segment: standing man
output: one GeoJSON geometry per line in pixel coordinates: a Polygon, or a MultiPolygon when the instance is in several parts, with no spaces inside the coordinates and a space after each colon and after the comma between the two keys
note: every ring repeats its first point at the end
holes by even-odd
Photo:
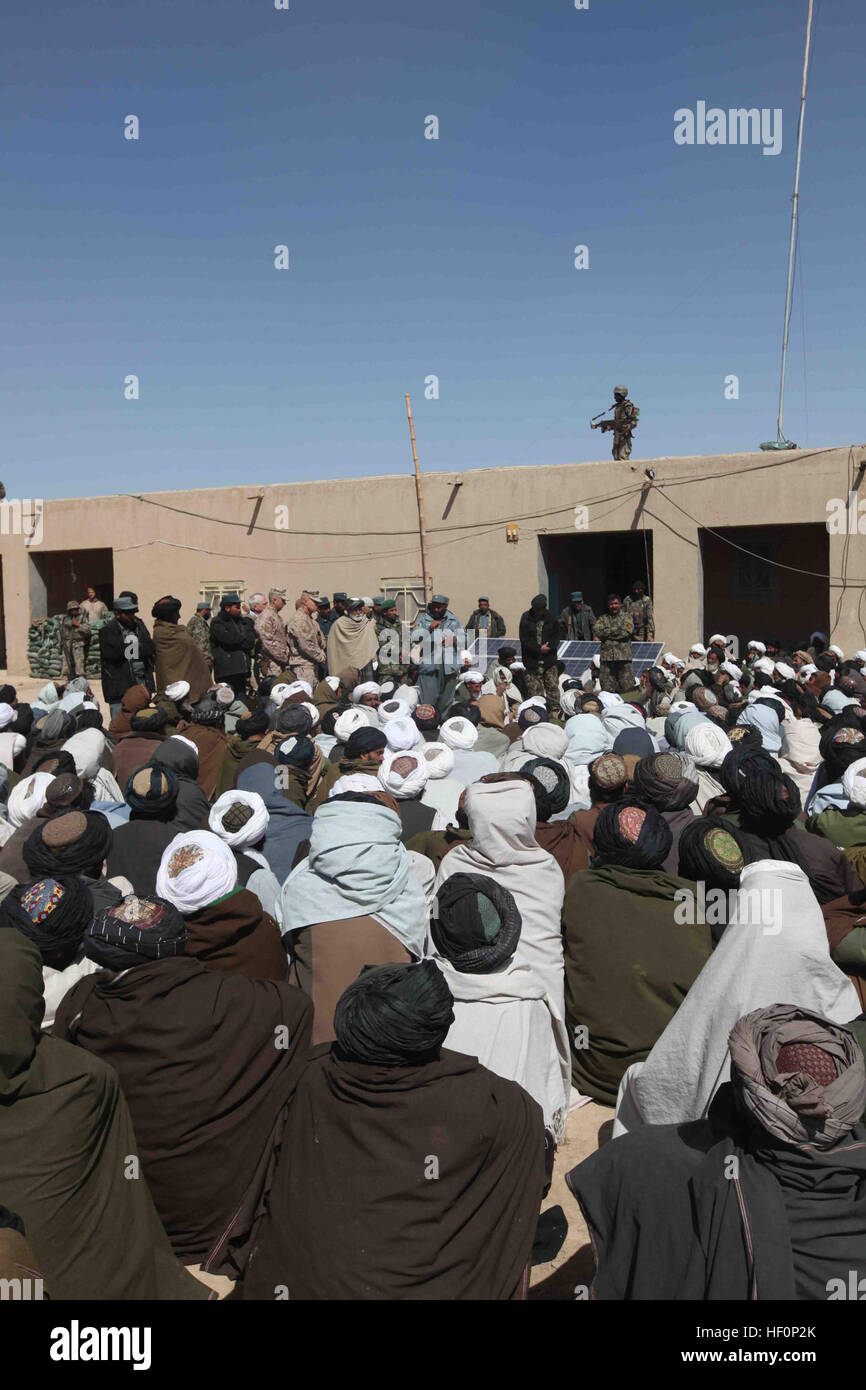
{"type": "Polygon", "coordinates": [[[621,693],[636,688],[632,664],[631,642],[633,638],[634,628],[631,617],[622,610],[622,600],[619,594],[609,594],[606,612],[597,619],[594,630],[594,639],[601,642],[599,679],[601,690],[611,693],[621,693]]]}
{"type": "Polygon", "coordinates": [[[210,633],[211,607],[206,601],[197,603],[195,615],[187,622],[187,631],[192,636],[206,660],[212,665],[210,633]]]}
{"type": "Polygon", "coordinates": [[[623,610],[632,618],[634,629],[634,640],[642,642],[655,640],[654,618],[652,600],[646,593],[645,586],[642,581],[638,580],[633,583],[631,593],[623,605],[623,610]]]}
{"type": "Polygon", "coordinates": [[[90,630],[88,616],[82,612],[79,602],[73,599],[67,603],[67,611],[61,621],[60,632],[61,647],[67,680],[86,673],[87,648],[90,630]]]}
{"type": "Polygon", "coordinates": [[[253,624],[242,615],[240,596],[236,593],[226,593],[221,597],[219,613],[211,621],[210,632],[214,679],[230,686],[237,697],[242,699],[246,692],[251,666],[251,654],[255,645],[256,636],[253,624]]]}
{"type": "Polygon", "coordinates": [[[506,634],[506,626],[505,621],[498,612],[490,607],[489,596],[479,596],[477,603],[477,607],[470,616],[466,624],[467,632],[471,630],[479,632],[484,631],[489,638],[503,638],[506,634]]]}
{"type": "Polygon", "coordinates": [[[463,631],[456,616],[448,609],[449,597],[442,594],[434,594],[425,611],[420,615],[410,635],[410,646],[421,644],[422,649],[419,662],[419,703],[432,705],[442,715],[452,703],[461,667],[459,652],[463,645],[463,631]]]}
{"type": "Polygon", "coordinates": [[[562,610],[559,621],[563,640],[592,641],[596,616],[591,606],[585,603],[582,590],[571,591],[569,604],[562,610]]]}
{"type": "Polygon", "coordinates": [[[336,619],[337,615],[331,607],[330,600],[326,595],[317,599],[317,621],[323,637],[326,643],[331,628],[336,619]]]}
{"type": "Polygon", "coordinates": [[[319,673],[326,660],[326,644],[320,627],[314,618],[318,611],[317,599],[304,591],[296,601],[294,616],[285,629],[287,642],[287,667],[292,673],[292,680],[305,680],[313,690],[319,681],[319,673]]]}
{"type": "Polygon", "coordinates": [[[169,685],[184,680],[189,686],[188,696],[190,704],[196,704],[210,687],[210,667],[194,638],[179,622],[181,601],[174,596],[165,595],[154,603],[151,614],[154,620],[152,637],[155,650],[155,677],[158,694],[163,694],[169,685]]]}
{"type": "Polygon", "coordinates": [[[614,397],[614,415],[613,420],[590,423],[592,428],[599,428],[604,432],[614,431],[612,458],[616,461],[629,459],[632,451],[632,437],[639,421],[639,409],[628,399],[627,386],[615,386],[613,391],[614,397]]]}
{"type": "Polygon", "coordinates": [[[377,601],[380,609],[376,625],[376,633],[379,652],[378,658],[377,679],[381,685],[384,680],[393,679],[397,685],[402,681],[405,668],[401,663],[401,624],[397,611],[396,600],[380,597],[377,601]]]}
{"type": "Polygon", "coordinates": [[[289,645],[286,626],[280,614],[285,605],[285,589],[271,588],[266,603],[261,595],[262,604],[256,608],[252,599],[250,605],[255,613],[254,623],[260,648],[259,677],[263,679],[277,676],[286,670],[289,660],[289,645]]]}
{"type": "Polygon", "coordinates": [[[119,712],[123,695],[132,685],[143,684],[152,695],[154,688],[155,646],[145,626],[138,616],[138,603],[135,595],[127,591],[117,597],[113,602],[114,617],[98,631],[101,660],[101,676],[103,695],[109,705],[112,718],[119,712]]]}
{"type": "Polygon", "coordinates": [[[90,625],[109,619],[109,611],[107,606],[97,595],[95,589],[91,586],[87,586],[87,598],[81,602],[80,606],[90,625]]]}
{"type": "Polygon", "coordinates": [[[558,647],[561,636],[559,622],[549,610],[546,596],[539,594],[531,602],[530,608],[521,616],[519,631],[522,658],[526,668],[526,685],[530,696],[542,695],[546,700],[551,714],[559,709],[559,691],[557,661],[558,647]]]}
{"type": "Polygon", "coordinates": [[[335,621],[341,617],[345,616],[347,612],[348,594],[342,591],[335,591],[333,602],[333,617],[335,621]]]}

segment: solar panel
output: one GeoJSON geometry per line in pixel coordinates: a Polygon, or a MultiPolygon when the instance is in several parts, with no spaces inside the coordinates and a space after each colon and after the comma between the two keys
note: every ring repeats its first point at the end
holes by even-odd
{"type": "MultiPolygon", "coordinates": [[[[601,644],[596,641],[561,641],[558,650],[558,660],[562,662],[565,670],[570,676],[578,677],[590,666],[593,656],[600,654],[601,644]]],[[[632,662],[635,675],[657,664],[664,647],[663,642],[632,642],[632,662]]],[[[488,638],[486,644],[486,660],[489,664],[503,645],[515,648],[520,659],[521,649],[519,640],[509,637],[499,638],[488,638]]],[[[475,656],[478,641],[468,650],[475,656]]]]}
{"type": "MultiPolygon", "coordinates": [[[[514,638],[505,637],[503,638],[486,638],[486,664],[493,660],[503,646],[507,646],[515,649],[520,659],[521,648],[519,640],[514,638]]],[[[480,635],[468,649],[471,655],[475,656],[482,639],[480,635]]]]}

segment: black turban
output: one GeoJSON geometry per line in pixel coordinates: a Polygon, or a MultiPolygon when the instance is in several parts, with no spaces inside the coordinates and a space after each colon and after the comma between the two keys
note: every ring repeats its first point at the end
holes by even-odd
{"type": "Polygon", "coordinates": [[[77,776],[77,769],[73,755],[66,748],[44,754],[34,765],[33,772],[39,771],[50,772],[55,776],[64,773],[71,773],[77,776]]]}
{"type": "Polygon", "coordinates": [[[361,754],[387,748],[387,739],[382,730],[371,726],[355,729],[347,741],[345,747],[345,758],[350,759],[357,759],[361,754]]]}
{"type": "Polygon", "coordinates": [[[673,836],[669,824],[656,808],[624,799],[604,805],[595,823],[593,842],[595,855],[589,867],[596,869],[609,865],[645,870],[658,869],[671,851],[673,836]]]}
{"type": "Polygon", "coordinates": [[[420,704],[413,710],[412,718],[419,730],[423,732],[433,732],[439,727],[439,716],[434,706],[426,704],[420,704]]]}
{"type": "Polygon", "coordinates": [[[130,727],[132,731],[139,733],[159,733],[164,729],[167,722],[167,714],[164,707],[158,706],[154,707],[147,707],[133,714],[130,719],[130,727]]]}
{"type": "Polygon", "coordinates": [[[548,714],[546,710],[537,705],[530,705],[521,711],[518,717],[518,725],[523,730],[533,727],[541,723],[550,722],[548,714]]]}
{"type": "Polygon", "coordinates": [[[309,711],[301,706],[284,703],[275,713],[273,720],[273,726],[276,731],[288,737],[295,735],[307,735],[313,727],[313,720],[309,711]]]}
{"type": "Polygon", "coordinates": [[[37,744],[41,746],[51,743],[65,740],[71,736],[74,731],[74,721],[70,713],[59,708],[53,710],[42,719],[38,727],[37,744]]]}
{"type": "Polygon", "coordinates": [[[547,822],[551,816],[560,812],[567,807],[571,799],[571,785],[568,773],[561,763],[545,757],[533,758],[520,766],[519,773],[531,781],[536,801],[537,819],[547,822]]]}
{"type": "Polygon", "coordinates": [[[0,686],[0,703],[6,703],[14,707],[16,696],[16,688],[9,684],[4,684],[0,686]]]}
{"type": "Polygon", "coordinates": [[[101,712],[97,709],[88,708],[83,705],[79,705],[71,712],[76,733],[87,728],[103,729],[103,718],[101,712]]]}
{"type": "Polygon", "coordinates": [[[361,974],[342,994],[336,1005],[333,1024],[338,1050],[347,1060],[383,1066],[416,1066],[435,1058],[446,1037],[454,1018],[452,994],[438,966],[430,959],[416,964],[388,964],[377,967],[366,967],[361,974]]]}
{"type": "Polygon", "coordinates": [[[190,714],[191,722],[211,727],[221,728],[224,723],[226,707],[218,702],[213,692],[207,692],[192,708],[190,714]]]}
{"type": "Polygon", "coordinates": [[[686,775],[693,765],[690,758],[687,763],[679,752],[671,750],[644,757],[635,767],[632,778],[632,785],[635,795],[642,801],[654,806],[661,811],[677,811],[689,806],[698,794],[699,785],[696,777],[686,775]]]}
{"type": "Polygon", "coordinates": [[[678,867],[680,876],[697,882],[704,881],[708,888],[731,890],[739,887],[741,871],[749,859],[746,843],[736,828],[726,822],[722,823],[706,817],[695,817],[682,830],[678,844],[678,867]]]}
{"type": "Polygon", "coordinates": [[[741,789],[747,779],[759,772],[769,773],[779,769],[779,765],[769,752],[760,747],[754,747],[747,744],[738,743],[724,758],[717,776],[727,795],[738,802],[741,789]]]}
{"type": "Polygon", "coordinates": [[[178,794],[178,779],[173,769],[159,764],[148,764],[131,775],[125,789],[124,798],[136,818],[150,818],[167,819],[175,808],[178,794]]]}
{"type": "Polygon", "coordinates": [[[801,804],[799,790],[791,777],[783,773],[775,759],[767,751],[746,747],[733,749],[723,760],[719,777],[725,790],[732,798],[746,820],[753,823],[762,821],[770,834],[770,825],[779,833],[794,821],[800,810],[801,804]]]}
{"type": "Polygon", "coordinates": [[[154,603],[150,615],[156,619],[171,622],[176,622],[181,608],[181,600],[169,595],[161,598],[154,603]]]}
{"type": "Polygon", "coordinates": [[[15,885],[0,906],[0,921],[4,926],[17,928],[41,951],[44,960],[51,962],[59,956],[68,962],[74,957],[92,917],[92,902],[85,885],[75,876],[51,876],[15,885]]]}
{"type": "Polygon", "coordinates": [[[763,748],[763,741],[760,732],[757,727],[750,725],[735,725],[727,729],[728,736],[735,748],[744,747],[763,748]]]}
{"type": "Polygon", "coordinates": [[[107,969],[118,971],[156,960],[184,955],[187,936],[186,921],[173,904],[155,895],[130,895],[113,905],[98,912],[84,938],[85,955],[107,969]]]}
{"type": "Polygon", "coordinates": [[[623,729],[615,737],[612,751],[620,756],[631,755],[641,759],[650,755],[656,751],[656,747],[652,737],[645,728],[632,727],[623,729]]]}
{"type": "Polygon", "coordinates": [[[335,723],[341,714],[352,708],[352,706],[344,701],[338,705],[333,706],[329,708],[321,720],[321,724],[322,732],[330,736],[335,736],[335,723]]]}
{"type": "Polygon", "coordinates": [[[34,722],[34,713],[32,707],[29,703],[23,702],[15,707],[15,716],[9,725],[7,731],[20,733],[26,735],[30,732],[34,722]]]}
{"type": "Polygon", "coordinates": [[[305,769],[310,767],[315,756],[316,746],[305,734],[288,738],[278,746],[275,756],[275,762],[279,765],[289,765],[305,769]]]}
{"type": "Polygon", "coordinates": [[[237,720],[235,727],[235,733],[243,739],[248,739],[253,736],[263,734],[269,729],[270,721],[265,708],[255,710],[246,717],[237,720]]]}
{"type": "Polygon", "coordinates": [[[111,844],[112,830],[108,820],[101,813],[75,809],[53,816],[42,823],[32,832],[22,847],[22,855],[32,876],[82,874],[99,878],[111,844]]]}
{"type": "Polygon", "coordinates": [[[447,713],[447,718],[462,718],[466,719],[474,725],[478,726],[480,722],[480,712],[477,705],[464,702],[457,702],[452,704],[447,713]]]}
{"type": "Polygon", "coordinates": [[[839,781],[850,764],[866,755],[866,737],[859,722],[844,713],[832,720],[822,732],[819,744],[819,752],[832,781],[839,781]]]}
{"type": "Polygon", "coordinates": [[[491,973],[503,967],[513,956],[519,942],[522,922],[514,897],[489,876],[458,873],[445,880],[436,893],[436,912],[431,921],[431,934],[438,952],[463,973],[491,973]]]}

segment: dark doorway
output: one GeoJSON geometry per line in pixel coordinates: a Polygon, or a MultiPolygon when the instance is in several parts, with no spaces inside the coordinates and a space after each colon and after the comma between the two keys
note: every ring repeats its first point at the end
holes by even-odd
{"type": "Polygon", "coordinates": [[[113,551],[109,548],[69,550],[31,552],[30,594],[31,602],[31,620],[65,613],[68,601],[73,598],[81,600],[87,597],[87,586],[92,586],[99,597],[110,606],[113,596],[113,551]]]}
{"type": "Polygon", "coordinates": [[[789,525],[715,528],[713,533],[701,528],[699,535],[703,572],[703,637],[718,631],[738,635],[741,653],[750,639],[773,641],[792,651],[798,645],[805,646],[812,630],[829,631],[829,579],[800,572],[806,570],[829,575],[829,534],[824,523],[802,523],[789,525]]]}
{"type": "Polygon", "coordinates": [[[653,558],[652,530],[635,530],[571,534],[540,537],[541,554],[548,578],[548,597],[551,610],[557,614],[568,603],[570,593],[577,588],[583,591],[585,600],[598,616],[606,610],[608,593],[618,591],[624,598],[638,578],[646,584],[648,593],[652,594],[653,558]]]}

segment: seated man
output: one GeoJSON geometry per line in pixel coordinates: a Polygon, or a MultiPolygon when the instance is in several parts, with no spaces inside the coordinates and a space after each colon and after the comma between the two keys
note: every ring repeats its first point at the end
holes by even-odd
{"type": "Polygon", "coordinates": [[[255,1242],[241,1294],[244,1299],[391,1300],[505,1300],[521,1297],[544,1184],[544,1135],[541,1108],[515,1082],[497,1077],[474,1059],[441,1048],[454,1017],[450,990],[436,965],[427,959],[415,965],[386,965],[364,971],[342,994],[334,1016],[336,1043],[315,1050],[294,1094],[268,1207],[255,1242]]]}
{"type": "Polygon", "coordinates": [[[617,1138],[572,1170],[565,1179],[579,1202],[591,1235],[596,1261],[593,1297],[608,1300],[820,1300],[856,1297],[866,1272],[866,1130],[861,1123],[866,1097],[864,1058],[854,1034],[797,1005],[775,1004],[741,1017],[730,1033],[731,1080],[718,1091],[706,1119],[680,1125],[647,1125],[617,1138]]]}

